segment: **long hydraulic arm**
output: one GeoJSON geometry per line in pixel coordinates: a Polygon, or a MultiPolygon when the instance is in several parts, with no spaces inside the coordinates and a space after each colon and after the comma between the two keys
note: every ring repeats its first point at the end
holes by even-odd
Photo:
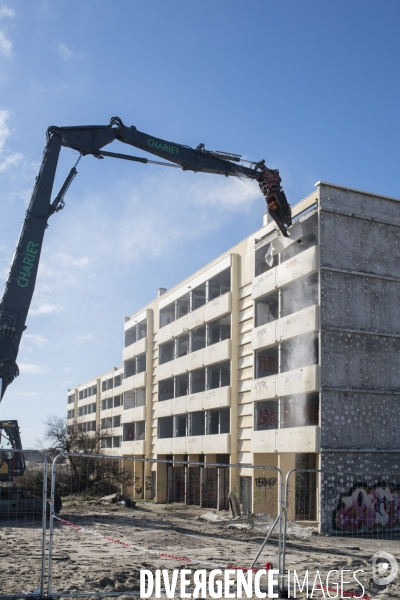
{"type": "Polygon", "coordinates": [[[108,126],[49,127],[47,134],[47,141],[40,170],[36,180],[31,200],[26,213],[19,240],[14,254],[3,297],[0,303],[0,377],[2,381],[0,399],[1,401],[7,387],[19,373],[16,361],[20,344],[35,286],[42,244],[49,217],[63,208],[64,204],[63,198],[77,172],[75,167],[72,168],[56,198],[52,202],[51,197],[61,145],[77,150],[81,156],[92,155],[98,158],[111,157],[146,163],[166,164],[144,158],[105,151],[103,148],[115,140],[134,146],[164,159],[186,170],[232,176],[246,177],[257,181],[266,199],[269,213],[276,222],[284,235],[288,235],[286,230],[291,224],[291,212],[280,184],[279,171],[268,169],[263,161],[243,165],[240,156],[228,153],[206,150],[203,143],[194,149],[183,145],[166,141],[138,131],[134,126],[126,127],[118,117],[113,117],[108,126]]]}

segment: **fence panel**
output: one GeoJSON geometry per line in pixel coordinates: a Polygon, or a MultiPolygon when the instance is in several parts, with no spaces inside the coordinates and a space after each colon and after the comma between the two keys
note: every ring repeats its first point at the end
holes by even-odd
{"type": "Polygon", "coordinates": [[[282,537],[272,551],[259,543],[274,530],[279,536],[283,483],[280,471],[277,467],[196,462],[170,459],[148,459],[133,457],[111,457],[76,454],[58,456],[53,464],[52,483],[52,498],[56,492],[63,498],[63,509],[50,523],[48,592],[78,596],[90,592],[105,596],[139,592],[139,570],[147,569],[153,573],[158,569],[167,569],[171,581],[173,569],[223,569],[228,567],[263,568],[266,562],[273,562],[275,569],[281,564],[282,537]],[[240,499],[240,473],[245,467],[247,476],[251,475],[259,495],[257,501],[257,515],[246,515],[240,499]],[[255,521],[259,526],[257,533],[244,537],[240,534],[242,529],[253,530],[255,521]],[[239,514],[234,520],[229,507],[239,514]],[[69,560],[59,560],[65,555],[69,560]]]}
{"type": "MultiPolygon", "coordinates": [[[[45,550],[47,492],[47,460],[45,455],[38,451],[16,450],[8,442],[5,433],[0,440],[0,522],[1,540],[0,599],[12,595],[19,595],[23,591],[28,595],[33,593],[45,595],[45,550]]],[[[50,513],[50,505],[47,512],[50,513]]]]}

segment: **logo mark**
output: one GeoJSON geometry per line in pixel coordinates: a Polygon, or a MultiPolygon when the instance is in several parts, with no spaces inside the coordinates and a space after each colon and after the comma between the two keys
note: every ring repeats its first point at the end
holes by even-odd
{"type": "Polygon", "coordinates": [[[373,555],[372,560],[372,577],[375,584],[383,586],[383,585],[387,585],[393,581],[396,577],[398,573],[398,564],[395,558],[389,553],[382,551],[378,551],[373,555]]]}

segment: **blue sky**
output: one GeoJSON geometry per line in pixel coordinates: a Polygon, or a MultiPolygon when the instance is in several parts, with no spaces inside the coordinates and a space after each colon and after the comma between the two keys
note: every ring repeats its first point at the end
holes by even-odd
{"type": "MultiPolygon", "coordinates": [[[[399,45],[400,5],[399,1],[343,0],[203,0],[197,3],[184,0],[58,0],[53,2],[17,0],[0,5],[0,277],[5,280],[45,144],[47,126],[106,124],[113,115],[155,136],[193,146],[204,142],[207,148],[239,153],[254,161],[264,158],[270,168],[279,168],[288,199],[292,205],[313,191],[315,181],[324,180],[399,198],[399,45]]],[[[67,194],[65,210],[52,217],[46,234],[37,286],[20,353],[21,376],[9,387],[0,409],[1,418],[18,418],[25,446],[33,446],[43,431],[43,421],[48,414],[65,414],[67,388],[122,363],[123,316],[133,313],[155,297],[158,286],[169,288],[261,226],[264,201],[255,184],[109,159],[98,161],[88,156],[80,162],[78,175],[67,194]]],[[[55,192],[77,158],[71,150],[62,150],[55,192]]]]}

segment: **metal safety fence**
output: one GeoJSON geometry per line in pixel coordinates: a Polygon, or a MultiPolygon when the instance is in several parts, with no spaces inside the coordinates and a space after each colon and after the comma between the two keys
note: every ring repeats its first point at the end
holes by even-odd
{"type": "MultiPolygon", "coordinates": [[[[169,457],[162,459],[75,454],[60,454],[53,462],[51,480],[48,476],[46,456],[36,451],[1,450],[0,455],[1,494],[0,517],[1,561],[0,580],[0,598],[41,597],[67,597],[140,595],[140,572],[166,572],[171,582],[175,570],[206,571],[232,569],[256,572],[261,569],[277,568],[279,593],[282,598],[288,585],[290,569],[307,555],[307,564],[311,559],[304,545],[293,542],[293,538],[318,534],[320,540],[340,536],[342,548],[345,539],[400,540],[400,473],[331,472],[314,469],[294,469],[288,472],[285,481],[280,469],[274,466],[228,463],[219,455],[220,462],[199,462],[169,457]],[[16,473],[20,470],[12,485],[6,481],[5,471],[16,473]],[[298,555],[287,553],[287,547],[300,549],[298,555]]],[[[161,595],[165,594],[164,581],[159,581],[161,595]]]]}
{"type": "Polygon", "coordinates": [[[20,450],[14,449],[11,442],[4,433],[1,440],[0,452],[0,596],[34,592],[36,596],[45,596],[46,540],[46,524],[50,518],[50,505],[47,501],[48,480],[47,461],[46,455],[38,451],[20,450]]]}
{"type": "MultiPolygon", "coordinates": [[[[167,572],[171,581],[174,571],[184,568],[194,571],[201,569],[207,572],[217,569],[250,570],[269,569],[272,565],[281,572],[283,543],[281,514],[283,486],[282,472],[275,466],[180,460],[174,458],[158,459],[75,454],[63,454],[53,461],[51,495],[52,500],[59,494],[64,506],[58,515],[54,506],[49,528],[49,551],[47,585],[47,596],[84,596],[89,591],[99,596],[139,594],[139,575],[141,570],[167,572]],[[243,538],[242,531],[253,527],[256,519],[260,531],[254,539],[243,538]],[[277,538],[272,549],[265,545],[274,532],[277,538]],[[250,517],[249,497],[258,514],[250,517]]],[[[160,592],[165,593],[164,583],[160,592]]]]}

